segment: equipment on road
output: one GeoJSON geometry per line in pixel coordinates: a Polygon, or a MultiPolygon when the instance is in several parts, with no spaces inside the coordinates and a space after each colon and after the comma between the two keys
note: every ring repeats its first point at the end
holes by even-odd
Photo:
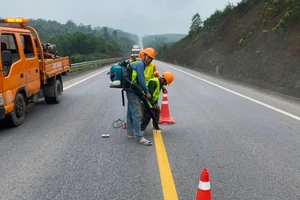
{"type": "MultiPolygon", "coordinates": [[[[174,118],[170,117],[170,114],[168,104],[167,92],[165,90],[163,93],[163,97],[162,102],[160,115],[159,124],[174,124],[175,122],[174,118]]],[[[169,81],[172,79],[167,80],[166,78],[167,83],[169,84],[170,82],[167,81],[169,81]]],[[[170,78],[169,76],[168,78],[170,78]]]]}
{"type": "Polygon", "coordinates": [[[102,138],[109,138],[109,134],[102,134],[102,138]]]}
{"type": "Polygon", "coordinates": [[[200,173],[200,178],[197,192],[195,200],[210,200],[212,199],[210,189],[211,189],[210,185],[209,174],[208,170],[205,168],[203,168],[201,174],[200,173]]]}

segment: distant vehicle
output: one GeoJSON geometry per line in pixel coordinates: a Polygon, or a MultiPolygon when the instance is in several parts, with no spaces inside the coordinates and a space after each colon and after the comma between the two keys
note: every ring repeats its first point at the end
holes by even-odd
{"type": "Polygon", "coordinates": [[[131,52],[131,55],[135,55],[137,58],[139,56],[140,48],[138,45],[133,45],[131,52]]]}
{"type": "Polygon", "coordinates": [[[9,119],[13,126],[18,126],[23,123],[25,116],[25,112],[28,108],[28,104],[32,102],[37,102],[38,99],[43,97],[48,104],[53,103],[58,103],[61,101],[63,88],[62,75],[66,75],[70,70],[70,64],[69,57],[57,57],[55,50],[55,45],[47,44],[42,44],[35,29],[24,24],[30,20],[23,18],[7,18],[3,19],[0,19],[0,23],[5,23],[5,25],[0,25],[0,38],[1,46],[0,50],[1,54],[0,60],[0,120],[7,118],[9,119]]]}
{"type": "Polygon", "coordinates": [[[133,47],[131,48],[135,49],[139,49],[141,48],[137,45],[133,45],[133,47]]]}

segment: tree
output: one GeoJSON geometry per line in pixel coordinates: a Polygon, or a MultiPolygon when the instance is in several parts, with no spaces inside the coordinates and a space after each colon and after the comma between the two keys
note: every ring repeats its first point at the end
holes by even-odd
{"type": "Polygon", "coordinates": [[[202,25],[203,23],[200,17],[199,13],[196,13],[192,18],[192,23],[190,27],[189,34],[190,35],[192,35],[198,32],[199,32],[199,30],[203,27],[202,25]]]}
{"type": "Polygon", "coordinates": [[[114,38],[117,38],[117,32],[118,34],[117,30],[113,30],[113,32],[112,33],[114,38]]]}
{"type": "Polygon", "coordinates": [[[103,27],[103,34],[105,39],[108,40],[110,39],[110,36],[108,31],[108,27],[103,27]]]}

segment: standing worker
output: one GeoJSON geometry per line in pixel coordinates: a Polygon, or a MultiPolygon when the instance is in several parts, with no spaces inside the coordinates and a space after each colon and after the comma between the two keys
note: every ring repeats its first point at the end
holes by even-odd
{"type": "Polygon", "coordinates": [[[148,50],[143,52],[145,53],[144,54],[142,60],[134,63],[132,66],[132,77],[131,81],[138,84],[141,87],[144,94],[139,94],[129,89],[126,90],[126,95],[128,100],[127,113],[127,129],[128,139],[132,139],[136,138],[139,143],[148,146],[152,145],[152,142],[144,138],[141,129],[142,110],[141,99],[140,100],[141,95],[145,95],[147,99],[151,99],[151,96],[146,85],[145,77],[144,74],[145,66],[147,66],[151,63],[155,56],[155,50],[152,48],[148,48],[148,50]],[[136,134],[134,137],[134,133],[136,134]]]}
{"type": "MultiPolygon", "coordinates": [[[[151,78],[155,78],[156,76],[156,78],[160,77],[160,75],[157,70],[156,66],[152,61],[146,68],[144,72],[146,81],[147,84],[148,82],[151,78]]],[[[144,53],[143,51],[145,50],[141,50],[139,56],[139,58],[142,58],[144,53]]],[[[162,91],[166,91],[167,93],[167,91],[163,85],[162,90],[162,91]]],[[[147,49],[146,47],[145,51],[147,49]]]]}
{"type": "MultiPolygon", "coordinates": [[[[152,61],[150,64],[146,66],[144,73],[145,75],[146,83],[148,83],[148,81],[152,78],[156,77],[157,78],[161,76],[159,74],[154,63],[152,61]]],[[[146,52],[148,48],[147,48],[143,50],[142,50],[139,55],[139,59],[141,56],[142,58],[145,50],[146,52]]]]}
{"type": "Polygon", "coordinates": [[[136,61],[136,55],[135,54],[131,54],[130,61],[130,63],[132,63],[136,61]]]}
{"type": "MultiPolygon", "coordinates": [[[[148,105],[151,107],[154,114],[158,123],[159,120],[160,110],[159,108],[158,101],[160,94],[161,89],[162,91],[163,86],[167,86],[166,85],[170,86],[171,83],[174,79],[174,77],[172,73],[170,72],[164,72],[161,78],[154,78],[150,79],[147,85],[148,87],[149,92],[151,95],[151,99],[148,100],[148,105]]],[[[145,105],[143,105],[143,115],[141,127],[142,132],[144,136],[147,135],[146,131],[145,131],[148,125],[151,118],[150,114],[145,105]]]]}

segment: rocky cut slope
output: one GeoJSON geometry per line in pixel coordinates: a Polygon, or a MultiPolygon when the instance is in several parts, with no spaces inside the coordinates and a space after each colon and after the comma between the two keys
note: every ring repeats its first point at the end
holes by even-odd
{"type": "Polygon", "coordinates": [[[219,68],[219,73],[221,76],[251,84],[295,96],[300,97],[300,0],[243,0],[236,7],[228,6],[222,11],[217,11],[209,18],[204,21],[203,25],[196,34],[189,35],[169,48],[164,54],[163,60],[172,63],[176,63],[190,68],[203,70],[214,73],[217,65],[219,68]]]}

